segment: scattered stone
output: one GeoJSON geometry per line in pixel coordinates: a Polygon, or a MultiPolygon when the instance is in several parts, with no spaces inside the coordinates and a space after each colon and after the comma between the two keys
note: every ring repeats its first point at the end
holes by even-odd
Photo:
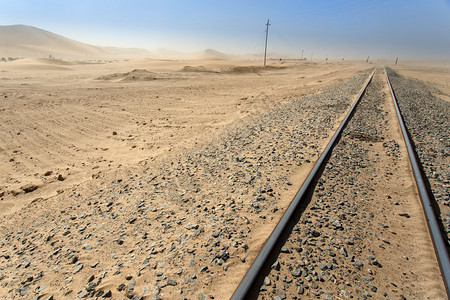
{"type": "Polygon", "coordinates": [[[277,260],[274,264],[272,264],[271,268],[277,271],[281,270],[280,269],[280,264],[277,260]]]}
{"type": "Polygon", "coordinates": [[[104,298],[110,298],[112,297],[112,293],[111,290],[107,289],[109,290],[105,290],[102,296],[104,298]]]}
{"type": "Polygon", "coordinates": [[[287,247],[283,246],[280,251],[282,253],[290,253],[289,249],[287,247]]]}
{"type": "Polygon", "coordinates": [[[25,193],[29,193],[34,191],[39,187],[36,185],[32,184],[28,184],[26,185],[21,187],[21,188],[24,192],[25,193]]]}
{"type": "Polygon", "coordinates": [[[86,291],[89,292],[90,292],[94,291],[97,286],[98,285],[94,282],[89,282],[86,288],[86,291]]]}
{"type": "Polygon", "coordinates": [[[167,285],[170,286],[176,286],[177,284],[177,282],[169,278],[168,280],[167,278],[167,285]]]}
{"type": "Polygon", "coordinates": [[[79,272],[83,269],[83,264],[79,264],[73,271],[73,274],[77,274],[79,272]]]}

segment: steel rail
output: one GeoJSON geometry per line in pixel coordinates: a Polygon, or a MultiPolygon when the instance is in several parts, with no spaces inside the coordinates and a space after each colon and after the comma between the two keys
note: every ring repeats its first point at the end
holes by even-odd
{"type": "Polygon", "coordinates": [[[337,143],[341,135],[343,130],[352,116],[354,111],[365,92],[367,87],[371,81],[376,70],[376,67],[369,77],[366,83],[355,101],[319,158],[285,212],[267,240],[256,258],[236,289],[231,298],[232,300],[249,299],[253,299],[257,298],[261,286],[265,275],[269,268],[268,264],[271,258],[278,254],[281,247],[281,243],[294,217],[306,198],[311,192],[314,187],[317,180],[321,175],[321,171],[328,160],[332,150],[337,143]]]}
{"type": "Polygon", "coordinates": [[[426,185],[422,173],[420,166],[417,159],[417,155],[410,140],[408,132],[403,120],[396,98],[387,73],[386,68],[384,68],[387,81],[393,101],[400,126],[407,149],[416,184],[422,204],[430,234],[433,242],[434,248],[438,261],[448,297],[450,298],[450,271],[449,254],[436,218],[426,185]]]}

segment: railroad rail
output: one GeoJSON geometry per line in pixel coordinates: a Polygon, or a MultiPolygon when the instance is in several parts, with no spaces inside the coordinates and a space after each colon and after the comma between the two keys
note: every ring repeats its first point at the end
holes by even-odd
{"type": "Polygon", "coordinates": [[[289,233],[298,216],[297,212],[303,204],[305,198],[311,194],[318,179],[319,178],[332,150],[339,140],[343,130],[353,114],[360,100],[364,94],[375,73],[376,68],[369,77],[360,93],[328,144],[302,185],[269,237],[258,255],[235,291],[231,299],[237,300],[240,299],[251,299],[256,298],[259,293],[259,288],[263,281],[265,275],[269,269],[271,264],[281,248],[282,242],[289,233]]]}
{"type": "Polygon", "coordinates": [[[449,254],[436,218],[430,198],[428,189],[427,188],[422,173],[420,165],[418,162],[417,155],[410,139],[408,131],[405,125],[392,87],[386,69],[384,69],[391,96],[393,100],[398,120],[407,150],[417,187],[424,211],[429,231],[431,236],[441,272],[446,289],[447,294],[450,298],[450,269],[449,254]]]}
{"type": "MultiPolygon", "coordinates": [[[[259,293],[265,277],[269,273],[271,266],[278,256],[281,248],[300,217],[299,212],[307,205],[308,199],[312,194],[318,180],[321,176],[334,148],[339,141],[343,131],[352,117],[358,105],[373,77],[377,69],[375,68],[369,77],[361,91],[345,117],[331,139],[278,223],[265,243],[263,247],[236,289],[232,295],[231,299],[235,300],[240,299],[256,299],[259,293]]],[[[387,73],[385,68],[386,79],[388,83],[404,139],[408,152],[415,179],[428,225],[429,231],[432,238],[434,247],[439,264],[447,295],[450,296],[449,288],[450,284],[450,271],[449,258],[446,246],[430,201],[429,195],[423,179],[420,167],[417,161],[415,153],[396,101],[387,73]]]]}

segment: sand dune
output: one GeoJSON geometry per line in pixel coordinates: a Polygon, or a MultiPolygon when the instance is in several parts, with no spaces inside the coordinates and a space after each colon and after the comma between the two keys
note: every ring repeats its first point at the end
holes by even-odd
{"type": "Polygon", "coordinates": [[[79,42],[51,32],[30,26],[22,25],[13,25],[9,26],[0,26],[0,57],[9,58],[26,58],[30,57],[34,58],[51,57],[74,60],[82,60],[131,59],[149,57],[157,59],[179,59],[188,60],[211,59],[230,59],[231,56],[212,49],[207,49],[202,51],[191,53],[184,53],[166,49],[158,49],[152,52],[145,49],[134,48],[104,47],[95,46],[79,42]]]}
{"type": "Polygon", "coordinates": [[[108,56],[107,51],[101,48],[78,42],[56,34],[44,30],[29,26],[21,25],[13,25],[11,26],[0,26],[0,52],[2,57],[48,57],[51,56],[75,59],[74,58],[82,59],[108,56]]]}

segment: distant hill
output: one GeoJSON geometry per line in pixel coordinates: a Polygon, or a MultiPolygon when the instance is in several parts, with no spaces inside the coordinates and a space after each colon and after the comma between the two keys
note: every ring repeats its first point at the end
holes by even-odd
{"type": "Polygon", "coordinates": [[[207,49],[199,52],[189,53],[184,53],[167,49],[157,49],[153,51],[149,51],[145,49],[132,48],[104,47],[95,46],[79,42],[68,38],[45,30],[30,26],[22,25],[12,25],[8,26],[0,26],[0,58],[48,58],[50,57],[63,59],[76,60],[109,59],[143,58],[166,59],[198,60],[201,59],[229,59],[234,57],[212,49],[207,49]]]}
{"type": "Polygon", "coordinates": [[[212,59],[231,59],[235,57],[212,49],[207,49],[199,52],[187,53],[180,52],[173,50],[160,48],[151,51],[151,57],[158,59],[174,59],[189,60],[212,59]]]}
{"type": "Polygon", "coordinates": [[[21,25],[12,25],[10,26],[0,26],[0,57],[48,57],[51,55],[52,57],[68,59],[82,59],[113,58],[123,56],[142,57],[151,55],[148,51],[143,49],[133,49],[106,47],[99,47],[79,42],[54,33],[31,26],[21,25]]]}
{"type": "Polygon", "coordinates": [[[230,55],[211,49],[206,49],[206,50],[199,52],[195,53],[191,56],[196,57],[197,55],[198,59],[229,59],[230,57],[230,55]]]}

